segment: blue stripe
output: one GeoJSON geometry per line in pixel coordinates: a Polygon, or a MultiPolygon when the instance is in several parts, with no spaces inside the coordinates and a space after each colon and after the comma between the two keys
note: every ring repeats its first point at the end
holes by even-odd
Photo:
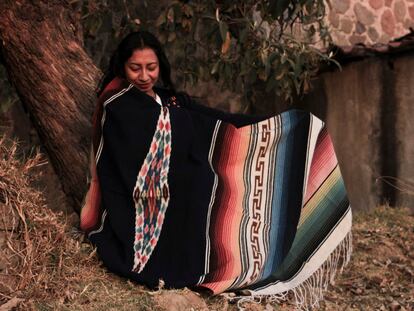
{"type": "Polygon", "coordinates": [[[281,128],[282,133],[277,147],[277,151],[275,161],[276,162],[274,175],[275,179],[273,191],[273,196],[271,208],[270,243],[268,257],[265,263],[261,279],[265,279],[272,274],[282,261],[282,249],[283,243],[279,243],[283,238],[284,229],[286,225],[285,223],[287,203],[286,197],[283,194],[285,190],[283,187],[287,172],[287,167],[286,163],[291,159],[291,149],[289,148],[288,139],[292,130],[296,123],[293,115],[284,113],[285,114],[281,114],[281,128]]]}

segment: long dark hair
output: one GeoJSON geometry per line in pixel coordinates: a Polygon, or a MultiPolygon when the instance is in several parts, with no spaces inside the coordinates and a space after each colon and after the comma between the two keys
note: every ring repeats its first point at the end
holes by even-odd
{"type": "Polygon", "coordinates": [[[137,31],[129,34],[122,40],[112,55],[109,64],[109,66],[98,86],[97,95],[99,96],[107,85],[116,77],[120,77],[125,78],[124,64],[132,55],[134,51],[138,49],[151,48],[157,56],[160,68],[160,76],[163,87],[171,90],[175,93],[175,89],[171,79],[171,67],[161,44],[153,34],[147,31],[137,31]]]}

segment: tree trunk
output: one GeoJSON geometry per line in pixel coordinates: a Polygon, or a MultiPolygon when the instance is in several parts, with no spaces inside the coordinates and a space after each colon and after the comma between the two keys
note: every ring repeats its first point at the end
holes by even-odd
{"type": "Polygon", "coordinates": [[[86,186],[86,178],[90,140],[91,117],[95,101],[95,88],[100,76],[100,71],[85,52],[82,46],[82,33],[79,22],[76,18],[70,5],[64,1],[27,0],[15,1],[1,0],[0,5],[0,38],[2,42],[1,49],[3,60],[8,72],[10,80],[14,85],[22,101],[26,106],[53,165],[61,180],[64,191],[73,201],[75,209],[79,210],[86,186]]]}

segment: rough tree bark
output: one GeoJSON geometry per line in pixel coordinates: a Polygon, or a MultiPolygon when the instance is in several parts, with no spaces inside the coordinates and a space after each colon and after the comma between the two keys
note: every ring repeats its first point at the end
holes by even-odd
{"type": "Polygon", "coordinates": [[[85,191],[88,156],[89,152],[90,122],[95,100],[94,91],[100,76],[100,71],[85,52],[82,46],[82,33],[79,21],[68,2],[55,0],[23,0],[17,1],[1,0],[0,5],[0,29],[1,49],[3,60],[8,72],[10,80],[14,85],[22,101],[30,112],[32,119],[52,163],[61,180],[64,191],[73,201],[75,209],[78,210],[85,191]]]}

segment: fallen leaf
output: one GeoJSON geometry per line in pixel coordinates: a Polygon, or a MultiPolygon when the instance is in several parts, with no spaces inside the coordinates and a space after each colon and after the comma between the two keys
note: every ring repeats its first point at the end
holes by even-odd
{"type": "Polygon", "coordinates": [[[226,54],[228,51],[230,47],[231,39],[230,32],[227,31],[226,36],[226,38],[222,45],[221,50],[222,54],[226,54]]]}

